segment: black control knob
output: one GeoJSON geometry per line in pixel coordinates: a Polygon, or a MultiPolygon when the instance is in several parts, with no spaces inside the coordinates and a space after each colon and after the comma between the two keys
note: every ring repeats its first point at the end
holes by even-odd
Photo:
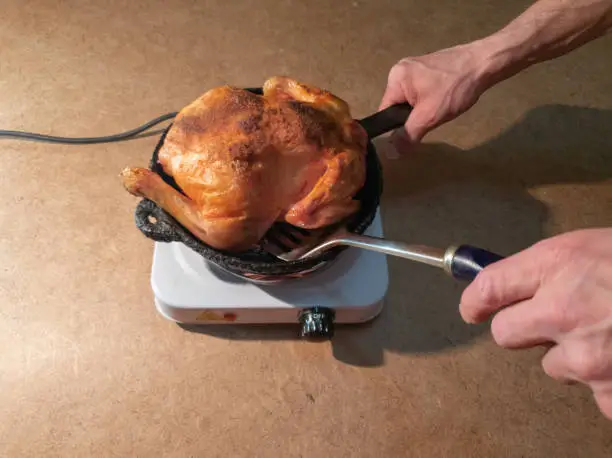
{"type": "Polygon", "coordinates": [[[303,310],[300,314],[299,319],[301,326],[301,337],[312,339],[322,339],[331,338],[334,334],[334,322],[335,314],[332,309],[321,307],[316,307],[303,310]]]}

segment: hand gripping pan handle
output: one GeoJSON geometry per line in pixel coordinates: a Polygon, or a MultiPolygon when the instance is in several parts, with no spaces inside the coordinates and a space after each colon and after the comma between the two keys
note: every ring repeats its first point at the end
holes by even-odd
{"type": "Polygon", "coordinates": [[[407,103],[402,103],[398,104],[392,105],[365,118],[358,121],[368,134],[369,138],[373,138],[401,127],[404,125],[413,109],[411,105],[407,103]]]}

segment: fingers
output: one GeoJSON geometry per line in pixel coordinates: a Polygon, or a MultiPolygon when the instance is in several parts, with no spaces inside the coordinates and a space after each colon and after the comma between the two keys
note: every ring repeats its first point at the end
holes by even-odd
{"type": "Polygon", "coordinates": [[[608,419],[612,420],[612,390],[608,389],[606,390],[598,390],[594,391],[594,396],[597,404],[600,410],[608,419]]]}
{"type": "Polygon", "coordinates": [[[427,133],[435,127],[437,127],[434,118],[439,107],[437,103],[419,103],[419,92],[415,88],[413,84],[412,73],[406,69],[406,64],[402,61],[390,69],[387,85],[379,106],[380,111],[394,104],[407,102],[413,105],[413,109],[404,126],[404,129],[399,129],[395,132],[392,140],[395,147],[398,151],[408,149],[413,145],[419,143],[427,133]]]}
{"type": "Polygon", "coordinates": [[[542,366],[545,373],[552,378],[559,381],[565,381],[576,380],[576,377],[571,377],[571,372],[567,364],[567,356],[565,352],[565,347],[561,345],[558,345],[551,348],[545,355],[542,360],[542,366]]]}
{"type": "Polygon", "coordinates": [[[389,81],[386,88],[379,105],[378,110],[383,110],[388,107],[397,103],[401,103],[406,101],[406,96],[405,96],[401,86],[399,83],[389,81]]]}
{"type": "Polygon", "coordinates": [[[592,372],[593,368],[597,369],[600,364],[596,359],[591,359],[594,355],[590,352],[583,353],[579,357],[576,349],[582,347],[578,344],[567,341],[550,349],[542,359],[542,366],[546,374],[556,380],[568,384],[572,384],[576,382],[581,382],[589,385],[593,392],[595,400],[600,410],[608,419],[612,420],[612,389],[609,382],[597,382],[589,381],[596,372],[592,372]]]}
{"type": "Polygon", "coordinates": [[[545,372],[550,376],[558,380],[574,380],[595,385],[610,380],[612,373],[612,350],[606,337],[602,339],[601,330],[591,328],[591,332],[576,332],[564,338],[561,343],[551,349],[544,357],[542,363],[545,372]]]}
{"type": "Polygon", "coordinates": [[[405,152],[415,145],[421,142],[425,135],[434,127],[433,123],[429,121],[429,117],[425,116],[421,106],[417,106],[413,110],[403,128],[398,129],[392,133],[392,142],[395,148],[399,152],[405,152]]]}
{"type": "Polygon", "coordinates": [[[405,124],[405,134],[407,141],[411,144],[416,144],[421,142],[423,138],[429,131],[435,127],[435,123],[431,115],[430,111],[424,109],[424,105],[419,105],[414,108],[407,120],[405,124]]]}
{"type": "Polygon", "coordinates": [[[537,250],[529,249],[487,266],[464,291],[461,298],[460,312],[465,322],[476,323],[484,321],[495,312],[508,305],[531,298],[539,288],[541,280],[542,260],[537,250]]]}
{"type": "Polygon", "coordinates": [[[392,73],[391,73],[384,93],[379,106],[379,111],[384,109],[394,104],[405,102],[406,98],[402,87],[400,82],[392,78],[392,73]]]}
{"type": "Polygon", "coordinates": [[[612,366],[611,349],[609,343],[609,332],[604,333],[608,337],[602,337],[601,329],[592,329],[592,332],[574,334],[549,350],[542,360],[542,366],[546,374],[556,380],[566,383],[580,382],[588,385],[593,392],[595,400],[601,412],[608,418],[612,420],[612,366]]]}
{"type": "Polygon", "coordinates": [[[536,299],[532,299],[520,302],[502,310],[496,314],[491,323],[491,333],[496,343],[502,347],[514,349],[526,348],[547,343],[553,341],[558,332],[551,317],[550,308],[536,299]]]}

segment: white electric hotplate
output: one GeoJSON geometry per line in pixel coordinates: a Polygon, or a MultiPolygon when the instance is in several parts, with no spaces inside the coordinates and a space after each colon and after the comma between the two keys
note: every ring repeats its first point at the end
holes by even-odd
{"type": "MultiPolygon", "coordinates": [[[[352,323],[368,321],[380,313],[388,286],[388,269],[385,255],[370,251],[353,248],[346,249],[331,265],[304,277],[267,285],[255,284],[225,271],[179,242],[165,243],[155,242],[151,281],[157,310],[167,318],[180,323],[193,324],[216,323],[220,324],[287,323],[297,323],[302,311],[315,307],[334,310],[336,323],[352,323]]],[[[382,224],[379,212],[365,234],[382,237],[382,224]]]]}

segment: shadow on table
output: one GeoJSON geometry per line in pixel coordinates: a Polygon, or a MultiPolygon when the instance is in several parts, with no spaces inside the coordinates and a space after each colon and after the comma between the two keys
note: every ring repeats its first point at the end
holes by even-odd
{"type": "MultiPolygon", "coordinates": [[[[557,105],[535,108],[518,122],[486,143],[466,152],[446,144],[424,144],[401,159],[393,161],[384,160],[385,191],[381,208],[386,238],[445,247],[455,243],[472,243],[508,256],[548,236],[545,229],[548,213],[546,206],[529,193],[529,189],[538,185],[600,182],[612,177],[612,135],[607,133],[612,125],[612,111],[557,105]]],[[[383,313],[373,322],[361,325],[338,326],[332,344],[334,356],[345,363],[363,366],[376,366],[384,364],[384,352],[434,352],[465,344],[488,330],[488,323],[476,326],[464,324],[458,313],[460,295],[465,285],[455,282],[437,269],[389,257],[390,285],[383,313]]],[[[297,326],[183,326],[189,330],[230,339],[264,340],[296,338],[297,326]]],[[[592,206],[588,212],[598,212],[592,206]]],[[[378,142],[380,149],[384,140],[378,142]]]]}

